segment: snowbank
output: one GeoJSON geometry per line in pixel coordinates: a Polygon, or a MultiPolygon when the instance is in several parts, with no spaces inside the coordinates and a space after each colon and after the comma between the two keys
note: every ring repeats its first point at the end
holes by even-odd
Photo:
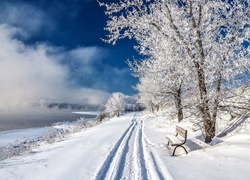
{"type": "Polygon", "coordinates": [[[220,122],[222,127],[226,128],[235,123],[235,128],[222,137],[215,137],[210,144],[205,144],[201,131],[194,131],[193,124],[189,121],[184,121],[177,124],[188,130],[188,140],[186,144],[189,151],[188,156],[183,152],[179,152],[180,156],[172,157],[170,151],[167,147],[167,141],[165,137],[169,133],[174,133],[177,119],[169,120],[164,112],[156,115],[144,115],[140,118],[143,118],[145,122],[145,133],[148,140],[154,148],[164,163],[174,180],[175,179],[183,179],[187,180],[198,179],[208,180],[213,179],[222,179],[233,180],[237,179],[246,180],[250,178],[249,172],[250,166],[250,119],[246,118],[237,123],[242,117],[234,120],[234,122],[226,121],[220,122]]]}
{"type": "MultiPolygon", "coordinates": [[[[51,143],[44,140],[39,142],[39,147],[27,152],[32,152],[27,154],[7,159],[0,162],[0,175],[1,179],[41,179],[117,179],[163,179],[190,180],[197,179],[208,180],[212,179],[215,180],[224,179],[231,180],[238,179],[245,180],[249,179],[250,159],[250,127],[249,118],[243,117],[229,121],[223,120],[218,133],[223,132],[221,136],[214,138],[212,143],[206,145],[203,141],[202,132],[195,129],[191,121],[186,120],[177,124],[188,130],[188,140],[186,144],[189,152],[187,155],[180,150],[175,157],[171,157],[171,149],[167,149],[167,144],[166,135],[175,131],[176,119],[164,112],[154,115],[139,113],[135,116],[132,114],[127,114],[119,118],[115,118],[83,131],[65,136],[59,134],[55,137],[57,143],[51,143]]],[[[58,132],[72,132],[74,125],[66,124],[58,124],[52,127],[37,129],[29,129],[26,131],[21,131],[5,133],[0,134],[1,143],[5,146],[8,140],[3,141],[1,137],[12,139],[17,135],[21,137],[22,133],[30,139],[51,139],[50,133],[45,136],[46,132],[50,132],[56,130],[58,132]]],[[[25,147],[28,143],[24,143],[18,147],[25,147]]]]}

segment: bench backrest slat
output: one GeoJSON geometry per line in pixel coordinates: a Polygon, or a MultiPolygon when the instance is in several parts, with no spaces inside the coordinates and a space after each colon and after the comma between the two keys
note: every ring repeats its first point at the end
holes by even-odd
{"type": "Polygon", "coordinates": [[[186,139],[187,137],[187,130],[184,129],[178,126],[176,126],[176,131],[178,134],[179,135],[186,139]]]}

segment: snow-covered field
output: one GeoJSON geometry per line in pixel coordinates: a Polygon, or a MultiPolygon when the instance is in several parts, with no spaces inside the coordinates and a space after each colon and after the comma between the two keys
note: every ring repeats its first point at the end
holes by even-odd
{"type": "MultiPolygon", "coordinates": [[[[118,118],[114,118],[101,124],[83,130],[65,137],[58,142],[50,144],[45,144],[39,147],[32,149],[30,153],[10,158],[0,162],[0,179],[6,180],[11,179],[19,180],[28,179],[32,180],[39,179],[53,180],[70,179],[142,179],[191,179],[250,179],[249,171],[250,167],[250,127],[248,118],[242,122],[232,131],[226,136],[216,139],[209,145],[202,142],[199,133],[192,131],[192,126],[190,122],[183,122],[178,124],[188,130],[188,137],[187,146],[189,153],[186,155],[179,150],[176,157],[171,156],[171,150],[166,147],[167,141],[165,136],[169,133],[174,133],[175,121],[168,120],[164,114],[152,115],[131,113],[118,118]]],[[[8,143],[13,143],[17,138],[20,142],[24,137],[31,139],[36,139],[43,135],[50,128],[35,128],[33,129],[21,130],[6,132],[0,134],[0,146],[4,146],[8,143]]]]}

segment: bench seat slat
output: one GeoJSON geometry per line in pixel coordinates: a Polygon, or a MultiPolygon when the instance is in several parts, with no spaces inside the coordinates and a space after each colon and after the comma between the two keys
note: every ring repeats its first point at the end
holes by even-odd
{"type": "Polygon", "coordinates": [[[172,144],[178,144],[183,142],[175,136],[173,135],[169,135],[166,137],[171,143],[172,144]]]}

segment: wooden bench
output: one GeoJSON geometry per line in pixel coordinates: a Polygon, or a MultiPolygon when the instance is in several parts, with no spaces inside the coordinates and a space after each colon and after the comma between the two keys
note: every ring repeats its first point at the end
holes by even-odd
{"type": "Polygon", "coordinates": [[[183,129],[182,127],[176,126],[176,135],[167,135],[167,137],[166,137],[168,140],[168,146],[171,145],[171,146],[175,146],[175,148],[174,148],[172,156],[176,155],[175,154],[175,152],[178,147],[182,147],[185,151],[187,155],[188,153],[186,149],[183,145],[186,143],[187,137],[187,130],[183,129]],[[183,139],[182,141],[179,137],[178,139],[178,135],[182,137],[183,139]]]}

